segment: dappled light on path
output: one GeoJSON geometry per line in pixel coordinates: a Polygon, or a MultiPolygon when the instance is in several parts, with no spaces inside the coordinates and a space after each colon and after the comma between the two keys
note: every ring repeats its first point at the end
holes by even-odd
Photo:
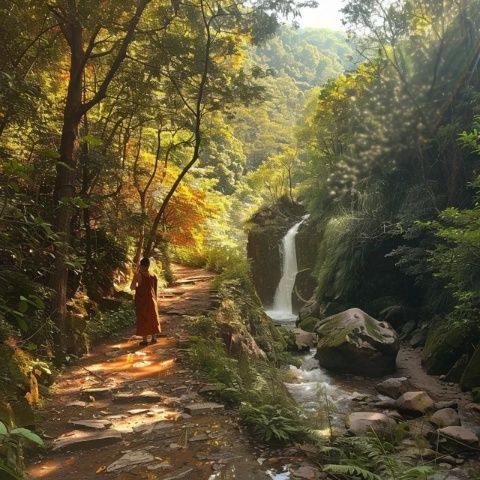
{"type": "Polygon", "coordinates": [[[205,400],[197,394],[203,384],[192,378],[192,373],[179,364],[176,340],[185,336],[181,324],[189,320],[188,316],[208,311],[214,303],[214,292],[210,284],[212,273],[177,266],[178,284],[164,291],[160,304],[162,329],[166,336],[158,338],[157,343],[142,347],[138,345],[140,339],[124,331],[124,337],[96,347],[74,366],[66,370],[54,385],[52,402],[41,414],[40,430],[57,450],[48,453],[45,458],[38,458],[27,470],[31,479],[64,480],[66,475],[71,480],[88,480],[108,472],[108,478],[118,480],[137,478],[154,480],[179,474],[187,480],[206,480],[216,473],[222,473],[218,478],[265,479],[264,473],[252,455],[246,440],[237,429],[237,422],[223,409],[213,412],[187,414],[190,405],[202,405],[205,400]],[[118,470],[115,466],[123,461],[134,463],[118,470]],[[82,430],[90,425],[97,430],[82,430]]]}

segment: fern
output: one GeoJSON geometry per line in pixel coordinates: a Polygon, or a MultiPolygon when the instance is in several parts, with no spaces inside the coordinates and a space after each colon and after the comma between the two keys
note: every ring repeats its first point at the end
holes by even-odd
{"type": "Polygon", "coordinates": [[[333,448],[322,449],[327,454],[340,452],[340,457],[334,458],[330,455],[330,463],[325,466],[324,471],[345,476],[352,479],[372,480],[417,480],[424,479],[434,471],[430,466],[424,466],[410,467],[398,457],[395,447],[391,443],[383,441],[377,437],[354,437],[338,439],[333,448]]]}
{"type": "Polygon", "coordinates": [[[328,464],[323,467],[323,470],[330,473],[342,475],[346,475],[359,477],[365,480],[384,480],[379,476],[365,469],[359,467],[355,465],[340,465],[328,464]]]}
{"type": "Polygon", "coordinates": [[[398,476],[398,480],[414,480],[422,478],[427,478],[427,476],[434,473],[434,469],[431,467],[423,465],[424,466],[419,466],[411,468],[406,471],[402,473],[398,476]]]}

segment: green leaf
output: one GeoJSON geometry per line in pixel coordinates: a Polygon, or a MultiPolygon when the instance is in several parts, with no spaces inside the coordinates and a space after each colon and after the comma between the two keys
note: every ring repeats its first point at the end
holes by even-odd
{"type": "Polygon", "coordinates": [[[5,436],[8,435],[8,430],[6,426],[3,422],[0,421],[0,434],[1,436],[5,436]]]}
{"type": "Polygon", "coordinates": [[[42,439],[36,434],[30,430],[25,428],[16,428],[10,431],[10,435],[19,437],[29,441],[39,446],[44,447],[44,443],[42,439]]]}
{"type": "Polygon", "coordinates": [[[27,332],[29,328],[28,324],[27,323],[23,318],[19,317],[18,316],[16,320],[19,327],[22,331],[23,332],[27,332]]]}
{"type": "Polygon", "coordinates": [[[22,300],[21,300],[18,305],[18,311],[23,314],[25,314],[28,310],[28,304],[26,301],[22,300]]]}
{"type": "Polygon", "coordinates": [[[100,138],[93,135],[87,135],[83,137],[83,140],[92,146],[99,146],[103,144],[103,140],[100,138]]]}

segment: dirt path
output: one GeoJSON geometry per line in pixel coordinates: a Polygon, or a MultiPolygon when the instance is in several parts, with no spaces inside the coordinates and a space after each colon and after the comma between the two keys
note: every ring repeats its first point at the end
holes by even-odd
{"type": "Polygon", "coordinates": [[[193,480],[234,478],[238,479],[261,480],[268,478],[258,463],[252,447],[239,429],[236,419],[220,405],[210,405],[214,410],[208,409],[199,393],[202,385],[192,377],[192,373],[178,364],[176,341],[184,335],[182,326],[189,319],[183,316],[204,313],[212,308],[215,298],[211,283],[213,275],[205,270],[175,267],[176,285],[162,292],[160,306],[163,332],[168,336],[159,339],[157,344],[142,348],[138,347],[138,339],[132,336],[133,328],[117,341],[111,340],[99,345],[76,365],[68,369],[58,378],[47,406],[40,414],[39,430],[56,445],[61,445],[57,439],[62,435],[64,445],[76,437],[76,444],[50,451],[45,457],[30,465],[27,471],[32,479],[67,480],[89,480],[103,477],[117,480],[138,479],[182,479],[193,480]],[[111,466],[122,457],[131,465],[118,470],[111,466]],[[86,420],[87,424],[75,426],[68,422],[86,420]],[[95,427],[100,430],[86,430],[95,427]],[[78,441],[82,436],[84,443],[78,441]]]}

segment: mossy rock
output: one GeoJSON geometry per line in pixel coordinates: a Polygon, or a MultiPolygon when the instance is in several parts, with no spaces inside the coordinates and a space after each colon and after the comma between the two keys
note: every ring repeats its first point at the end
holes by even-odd
{"type": "Polygon", "coordinates": [[[386,323],[378,321],[358,308],[353,308],[327,318],[319,322],[315,330],[318,335],[318,341],[316,357],[322,367],[335,371],[373,377],[385,375],[395,371],[396,358],[399,348],[399,342],[398,337],[394,330],[386,323]]]}
{"type": "Polygon", "coordinates": [[[428,374],[436,375],[445,374],[453,367],[456,362],[467,350],[470,344],[469,339],[471,332],[471,327],[465,323],[454,323],[445,319],[435,323],[430,327],[422,355],[422,362],[428,374]]]}
{"type": "Polygon", "coordinates": [[[314,332],[317,325],[320,320],[320,319],[313,317],[307,317],[299,322],[298,327],[299,328],[305,331],[310,332],[314,332]]]}
{"type": "Polygon", "coordinates": [[[463,390],[467,390],[474,389],[480,386],[480,344],[475,351],[473,355],[467,365],[460,380],[460,385],[463,390]]]}

